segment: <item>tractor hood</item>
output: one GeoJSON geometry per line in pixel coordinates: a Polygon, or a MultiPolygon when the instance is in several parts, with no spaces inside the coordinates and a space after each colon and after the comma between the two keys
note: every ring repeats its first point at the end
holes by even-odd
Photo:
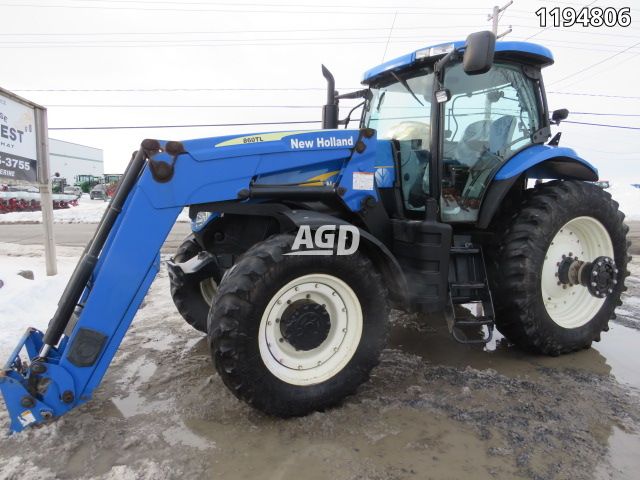
{"type": "Polygon", "coordinates": [[[163,150],[152,155],[150,161],[151,173],[159,183],[148,194],[155,206],[231,200],[251,196],[259,189],[271,188],[318,187],[333,191],[341,190],[341,199],[351,208],[357,210],[364,194],[376,197],[374,189],[375,160],[377,143],[375,131],[370,129],[352,130],[338,129],[313,130],[258,133],[197,139],[178,142],[159,142],[163,150]],[[196,166],[188,176],[183,165],[189,163],[188,156],[196,166]],[[163,178],[157,178],[158,171],[171,173],[163,178]],[[174,157],[175,151],[171,144],[179,145],[179,154],[174,157]],[[193,190],[193,183],[201,183],[201,188],[193,190]],[[203,177],[196,180],[193,176],[195,171],[203,177]]]}
{"type": "Polygon", "coordinates": [[[266,132],[188,140],[182,142],[186,151],[198,161],[206,161],[218,158],[241,157],[245,156],[279,154],[288,154],[293,152],[314,151],[348,150],[354,148],[360,135],[360,130],[343,130],[308,130],[277,132],[266,132]]]}

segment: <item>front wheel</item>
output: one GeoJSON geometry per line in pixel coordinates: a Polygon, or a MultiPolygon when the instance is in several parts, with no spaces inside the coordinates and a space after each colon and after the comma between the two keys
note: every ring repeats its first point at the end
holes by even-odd
{"type": "MultiPolygon", "coordinates": [[[[187,275],[182,278],[170,278],[170,290],[175,306],[187,323],[200,332],[207,333],[207,317],[217,290],[217,286],[223,273],[213,264],[207,271],[205,275],[196,277],[192,275],[187,275]]],[[[190,234],[179,247],[173,260],[178,264],[188,261],[200,253],[202,249],[190,234]]]]}
{"type": "Polygon", "coordinates": [[[333,255],[316,257],[287,255],[293,240],[291,235],[277,235],[249,249],[222,280],[209,320],[209,339],[215,365],[224,382],[236,396],[263,412],[284,417],[302,415],[332,406],[355,391],[360,384],[367,380],[386,342],[388,309],[385,289],[381,278],[370,261],[360,253],[344,256],[333,255]]]}
{"type": "Polygon", "coordinates": [[[504,232],[495,251],[490,254],[494,268],[491,278],[496,312],[496,326],[508,339],[521,346],[549,355],[557,355],[589,347],[594,340],[598,342],[602,331],[608,330],[608,321],[613,318],[616,306],[620,306],[628,260],[626,235],[629,228],[623,223],[624,217],[611,195],[595,185],[576,181],[556,181],[539,185],[530,192],[504,232]]]}

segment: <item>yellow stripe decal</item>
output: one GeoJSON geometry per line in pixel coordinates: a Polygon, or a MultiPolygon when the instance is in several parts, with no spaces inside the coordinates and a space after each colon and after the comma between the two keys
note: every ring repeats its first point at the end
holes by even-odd
{"type": "Polygon", "coordinates": [[[220,147],[255,143],[259,143],[279,141],[288,136],[307,133],[315,133],[324,131],[322,130],[304,130],[302,131],[296,131],[278,132],[261,134],[238,137],[224,141],[215,145],[215,147],[220,147]]]}
{"type": "Polygon", "coordinates": [[[339,170],[335,171],[331,171],[313,177],[298,185],[301,186],[322,186],[324,183],[324,181],[339,173],[339,170]]]}

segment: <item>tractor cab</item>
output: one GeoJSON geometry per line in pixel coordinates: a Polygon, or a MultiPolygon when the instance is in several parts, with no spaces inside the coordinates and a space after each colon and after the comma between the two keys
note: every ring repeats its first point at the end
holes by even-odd
{"type": "Polygon", "coordinates": [[[540,69],[554,62],[547,48],[525,42],[507,42],[487,43],[487,38],[473,40],[473,36],[466,42],[456,42],[422,49],[374,68],[365,73],[363,82],[371,88],[365,103],[362,124],[377,131],[381,153],[390,148],[395,159],[395,176],[401,190],[399,205],[392,206],[386,201],[386,208],[409,218],[423,218],[426,200],[433,197],[439,205],[440,220],[449,223],[477,223],[483,199],[497,172],[511,157],[533,145],[543,143],[549,136],[549,122],[540,69]],[[475,55],[483,65],[473,71],[468,68],[469,54],[475,55]]]}

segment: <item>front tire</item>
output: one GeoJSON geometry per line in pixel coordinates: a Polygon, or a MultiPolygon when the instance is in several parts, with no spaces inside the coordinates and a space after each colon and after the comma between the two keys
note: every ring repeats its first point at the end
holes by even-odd
{"type": "Polygon", "coordinates": [[[216,368],[224,382],[234,395],[265,413],[283,417],[298,416],[333,406],[355,391],[368,377],[386,343],[388,310],[386,298],[387,294],[381,278],[368,258],[357,252],[347,256],[287,256],[294,238],[289,235],[277,235],[249,249],[224,278],[209,317],[209,341],[216,368]]]}
{"type": "Polygon", "coordinates": [[[628,227],[623,223],[624,217],[609,193],[594,185],[577,181],[552,181],[538,186],[527,194],[519,212],[509,220],[495,251],[491,253],[494,269],[491,278],[496,314],[496,326],[503,335],[521,347],[553,356],[588,348],[594,340],[599,342],[602,331],[608,330],[608,322],[614,315],[615,308],[620,305],[629,259],[627,238],[628,227]],[[605,292],[591,292],[587,286],[562,282],[563,274],[559,267],[566,261],[572,262],[577,256],[580,261],[589,262],[606,257],[613,258],[612,279],[605,292]]]}
{"type": "MultiPolygon", "coordinates": [[[[200,332],[207,333],[207,318],[213,302],[222,273],[215,266],[211,266],[204,278],[196,277],[188,275],[181,279],[170,278],[170,289],[172,298],[177,309],[186,322],[200,332]]],[[[185,262],[196,256],[202,250],[191,234],[185,240],[178,249],[173,259],[175,263],[185,262]]]]}

